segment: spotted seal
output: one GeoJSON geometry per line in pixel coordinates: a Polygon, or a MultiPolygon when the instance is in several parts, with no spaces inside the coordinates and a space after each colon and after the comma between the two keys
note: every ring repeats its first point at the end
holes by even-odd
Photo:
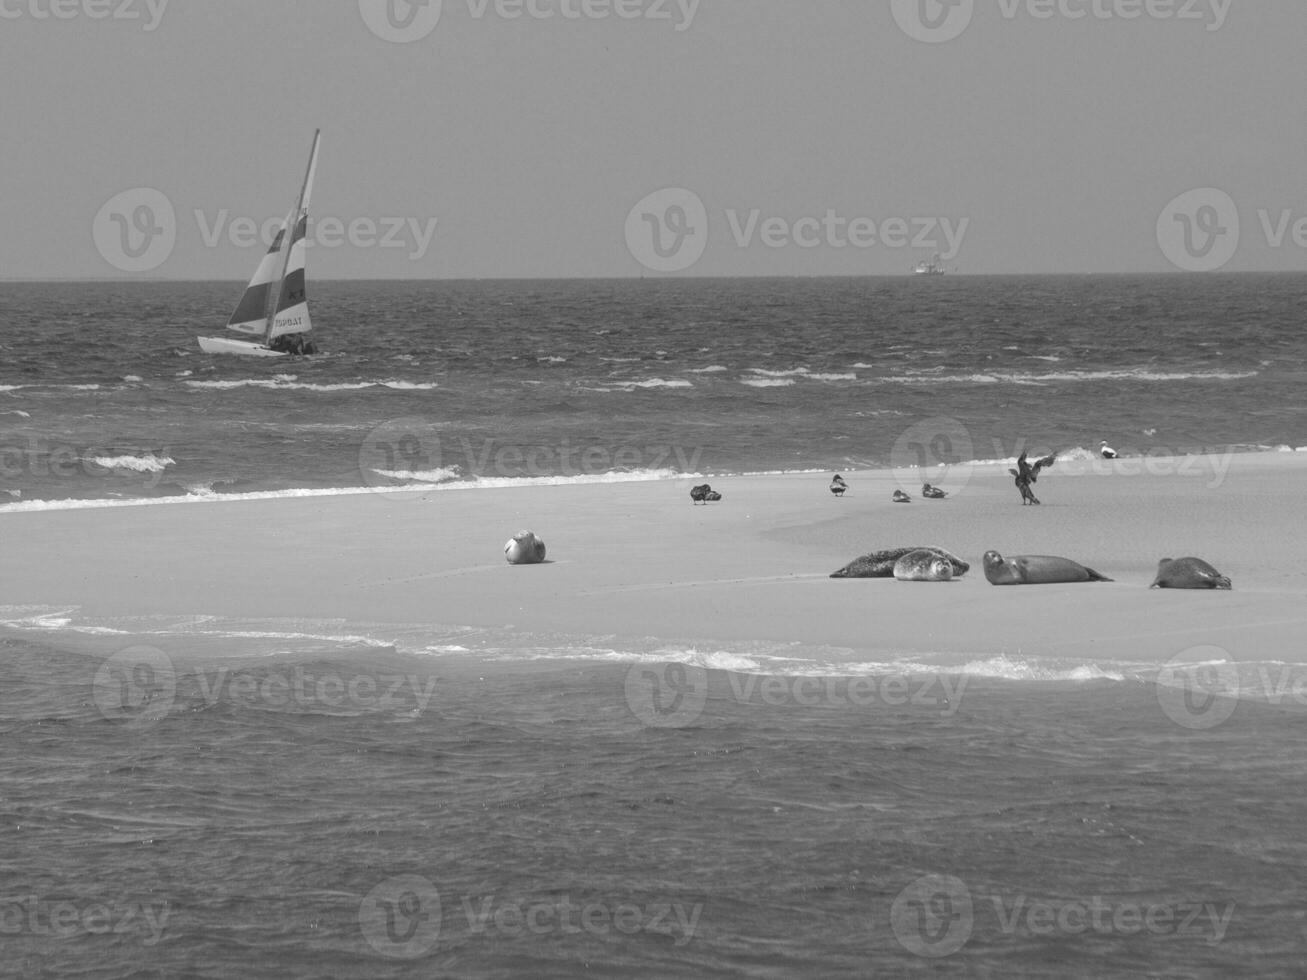
{"type": "Polygon", "coordinates": [[[938,555],[950,562],[953,577],[962,576],[971,567],[968,563],[950,553],[944,549],[932,546],[911,546],[883,550],[870,553],[855,559],[844,567],[830,574],[834,578],[852,577],[863,578],[887,578],[893,576],[896,562],[907,554],[918,551],[927,551],[938,555]]]}
{"type": "Polygon", "coordinates": [[[1232,584],[1230,578],[1221,574],[1212,566],[1202,559],[1190,556],[1176,559],[1164,558],[1159,561],[1157,575],[1149,588],[1217,589],[1232,590],[1232,584]]]}
{"type": "Polygon", "coordinates": [[[893,577],[899,581],[947,582],[953,579],[953,569],[951,561],[941,553],[927,549],[919,549],[905,554],[896,561],[892,569],[893,577]]]}
{"type": "Polygon", "coordinates": [[[1064,583],[1095,581],[1113,581],[1096,571],[1064,557],[1036,555],[1022,555],[1005,558],[997,551],[991,550],[983,555],[983,565],[986,578],[993,585],[1064,583]]]}

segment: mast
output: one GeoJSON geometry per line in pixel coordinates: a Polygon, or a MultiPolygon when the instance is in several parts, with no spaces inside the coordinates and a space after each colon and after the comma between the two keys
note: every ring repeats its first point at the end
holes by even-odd
{"type": "Polygon", "coordinates": [[[270,344],[276,311],[289,263],[299,221],[303,215],[306,197],[313,172],[319,145],[320,129],[315,129],[310,156],[296,206],[287,221],[283,236],[283,247],[285,251],[280,274],[275,281],[276,288],[269,288],[266,312],[265,346],[270,344]]]}

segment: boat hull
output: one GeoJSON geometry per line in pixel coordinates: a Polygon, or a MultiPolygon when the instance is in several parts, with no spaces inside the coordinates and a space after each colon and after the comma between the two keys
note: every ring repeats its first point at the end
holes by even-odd
{"type": "Polygon", "coordinates": [[[221,337],[197,337],[201,350],[206,353],[215,354],[232,354],[262,357],[283,357],[288,356],[286,352],[274,350],[262,344],[254,342],[221,337]]]}

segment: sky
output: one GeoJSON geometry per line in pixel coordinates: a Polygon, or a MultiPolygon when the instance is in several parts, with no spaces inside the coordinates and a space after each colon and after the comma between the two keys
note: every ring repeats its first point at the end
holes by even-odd
{"type": "Polygon", "coordinates": [[[315,128],[323,134],[310,211],[309,278],[474,278],[904,274],[937,251],[947,269],[961,274],[1307,270],[1307,5],[1300,0],[256,0],[0,0],[0,278],[250,278],[277,221],[295,205],[315,128]]]}

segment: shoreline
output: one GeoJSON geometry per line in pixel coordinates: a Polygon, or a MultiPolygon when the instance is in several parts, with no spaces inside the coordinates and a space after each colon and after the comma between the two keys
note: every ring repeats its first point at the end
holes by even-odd
{"type": "Polygon", "coordinates": [[[1293,530],[1307,519],[1307,455],[1271,453],[1233,456],[1221,471],[1172,457],[1164,472],[1130,474],[1128,460],[1101,467],[1049,469],[1036,484],[1041,507],[1022,507],[1005,467],[977,465],[946,501],[890,502],[898,481],[893,470],[847,471],[850,493],[836,500],[823,477],[807,473],[719,478],[723,501],[698,507],[687,499],[691,479],[506,486],[503,493],[390,492],[216,500],[199,511],[184,506],[67,508],[7,512],[1,524],[8,558],[3,594],[9,607],[71,608],[91,624],[143,617],[211,617],[237,622],[288,619],[437,629],[451,624],[524,636],[662,638],[677,642],[819,647],[851,662],[924,656],[949,661],[995,657],[1161,663],[1195,648],[1215,647],[1236,661],[1301,661],[1307,575],[1293,530]],[[949,584],[829,578],[829,574],[865,552],[904,545],[938,545],[971,562],[971,571],[949,584]],[[985,581],[979,558],[992,547],[1004,554],[1059,554],[1099,570],[1113,582],[997,587],[985,581]],[[1148,589],[1160,557],[1203,557],[1235,581],[1233,592],[1148,589]],[[522,527],[537,531],[549,547],[545,565],[509,566],[502,557],[503,542],[522,527]]]}
{"type": "MultiPolygon", "coordinates": [[[[111,508],[179,504],[215,503],[378,494],[404,495],[468,491],[639,483],[811,476],[836,472],[831,468],[806,467],[779,470],[696,472],[662,470],[606,471],[594,473],[570,473],[520,477],[478,477],[430,483],[389,484],[376,486],[304,487],[222,493],[208,492],[131,497],[69,497],[16,499],[0,504],[0,515],[51,510],[111,508]]],[[[1050,474],[1070,476],[1095,475],[1142,476],[1191,475],[1206,468],[1216,480],[1221,480],[1235,458],[1279,458],[1307,452],[1307,447],[1284,446],[1251,449],[1211,447],[1199,452],[1123,455],[1111,460],[1103,459],[1093,451],[1079,446],[1062,452],[1050,474]]],[[[840,470],[844,475],[870,476],[893,472],[908,488],[923,482],[916,474],[939,474],[948,468],[940,465],[922,468],[885,465],[840,470]]],[[[953,471],[965,469],[1015,466],[1016,457],[967,460],[952,467],[953,471]]],[[[933,477],[943,487],[944,477],[933,477]]],[[[1043,453],[1031,450],[1032,457],[1043,453]]]]}

